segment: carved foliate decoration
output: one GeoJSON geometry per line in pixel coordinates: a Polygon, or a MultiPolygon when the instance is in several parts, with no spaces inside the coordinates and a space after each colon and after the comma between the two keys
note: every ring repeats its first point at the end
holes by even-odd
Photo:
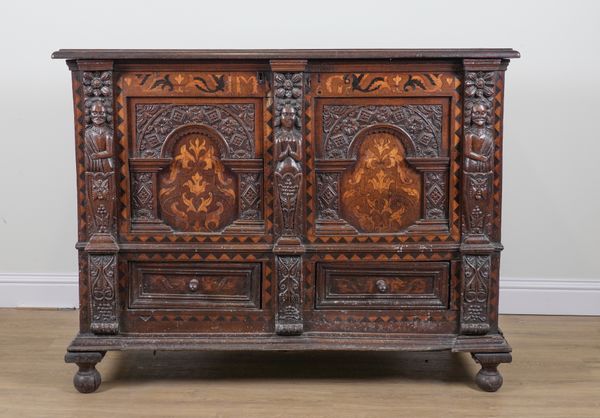
{"type": "Polygon", "coordinates": [[[445,172],[433,171],[431,172],[425,172],[424,174],[425,188],[425,219],[447,219],[447,176],[445,172]]]}
{"type": "Polygon", "coordinates": [[[412,145],[411,150],[407,150],[409,156],[422,157],[439,157],[441,152],[442,130],[442,105],[408,105],[398,106],[376,105],[367,106],[353,105],[324,105],[323,110],[323,154],[326,159],[341,159],[352,158],[349,154],[351,144],[358,133],[366,128],[378,125],[390,125],[401,129],[408,135],[412,145]]]}
{"type": "Polygon", "coordinates": [[[199,134],[190,135],[184,137],[175,146],[173,160],[170,167],[159,175],[159,191],[158,196],[163,220],[177,230],[193,232],[213,232],[218,231],[229,224],[235,219],[236,211],[236,192],[237,188],[235,178],[226,168],[219,158],[218,148],[207,136],[199,134]]]}
{"type": "Polygon", "coordinates": [[[475,236],[488,237],[491,231],[491,203],[492,185],[493,177],[492,173],[467,173],[465,185],[466,189],[465,193],[467,197],[465,201],[465,207],[466,215],[465,220],[466,232],[471,236],[475,236]]]}
{"type": "Polygon", "coordinates": [[[146,172],[141,172],[137,173],[132,173],[133,188],[132,197],[133,217],[134,221],[148,221],[154,219],[154,207],[153,209],[154,202],[153,179],[153,174],[146,172]]]}
{"type": "Polygon", "coordinates": [[[301,210],[299,202],[302,185],[303,171],[302,167],[303,161],[303,143],[301,123],[303,104],[303,73],[274,73],[274,108],[275,112],[274,123],[275,188],[276,194],[276,233],[281,237],[287,237],[298,238],[301,233],[300,224],[300,214],[301,210]]]}
{"type": "Polygon", "coordinates": [[[335,220],[339,219],[339,173],[317,173],[317,210],[318,218],[324,220],[335,220]]]}
{"type": "Polygon", "coordinates": [[[493,192],[494,140],[493,119],[493,99],[495,80],[495,72],[467,72],[465,78],[464,131],[464,162],[463,166],[464,176],[463,186],[464,210],[463,222],[465,239],[469,241],[488,241],[491,230],[491,199],[493,192]]]}
{"type": "Polygon", "coordinates": [[[99,255],[95,254],[89,254],[89,281],[91,297],[91,323],[90,327],[91,331],[97,334],[114,334],[118,332],[118,324],[117,309],[118,305],[117,298],[116,269],[116,254],[99,255]]]}
{"type": "Polygon", "coordinates": [[[168,135],[179,127],[192,124],[208,126],[218,132],[225,141],[227,148],[225,152],[226,157],[234,159],[254,158],[255,150],[254,138],[255,124],[255,104],[184,105],[164,104],[137,104],[135,108],[136,112],[136,125],[137,139],[136,154],[141,157],[148,158],[158,158],[161,154],[161,149],[168,135]]]}
{"type": "Polygon", "coordinates": [[[262,218],[261,211],[262,181],[262,175],[259,173],[242,173],[239,175],[240,187],[240,219],[247,220],[258,220],[262,218]]]}
{"type": "Polygon", "coordinates": [[[86,186],[88,193],[88,203],[87,224],[88,232],[90,236],[96,233],[105,234],[111,234],[115,232],[114,210],[115,196],[114,173],[110,172],[106,173],[101,172],[91,173],[87,172],[85,176],[86,180],[86,186]]]}
{"type": "Polygon", "coordinates": [[[302,299],[301,294],[302,272],[302,258],[298,256],[276,256],[276,270],[278,286],[278,304],[276,328],[276,332],[281,335],[292,335],[301,333],[303,328],[302,321],[302,299]]]}
{"type": "Polygon", "coordinates": [[[462,293],[461,324],[461,331],[465,334],[486,334],[489,330],[488,301],[489,295],[491,266],[491,256],[487,255],[464,255],[462,261],[463,288],[462,293]]]}
{"type": "Polygon", "coordinates": [[[421,195],[421,178],[417,172],[408,166],[404,158],[405,153],[402,145],[398,138],[388,133],[375,132],[367,136],[360,146],[356,165],[344,174],[341,189],[342,214],[344,219],[361,231],[370,233],[397,232],[416,222],[420,217],[421,195]]]}

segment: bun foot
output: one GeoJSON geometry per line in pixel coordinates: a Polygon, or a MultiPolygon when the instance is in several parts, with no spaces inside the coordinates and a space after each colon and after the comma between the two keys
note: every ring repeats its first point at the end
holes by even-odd
{"type": "Polygon", "coordinates": [[[95,365],[91,365],[87,367],[80,366],[79,371],[74,375],[73,382],[74,386],[79,392],[84,393],[91,393],[97,390],[101,383],[101,376],[99,372],[95,369],[95,365]]]}
{"type": "Polygon", "coordinates": [[[493,367],[497,370],[486,370],[482,368],[477,374],[475,380],[479,388],[487,392],[494,392],[498,390],[502,386],[503,380],[502,375],[498,372],[497,367],[493,367]]]}
{"type": "Polygon", "coordinates": [[[74,386],[80,393],[91,393],[97,390],[101,383],[101,374],[96,370],[95,365],[102,360],[105,352],[68,352],[65,356],[65,362],[70,363],[76,363],[79,368],[73,379],[74,386]]]}
{"type": "Polygon", "coordinates": [[[479,388],[487,392],[495,392],[503,385],[503,378],[497,368],[500,363],[509,363],[512,361],[512,357],[510,353],[472,353],[474,360],[481,365],[481,369],[476,376],[475,381],[479,388]]]}

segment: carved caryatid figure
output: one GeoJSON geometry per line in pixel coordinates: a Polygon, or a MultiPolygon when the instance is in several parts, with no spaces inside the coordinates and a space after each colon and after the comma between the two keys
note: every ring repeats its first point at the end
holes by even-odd
{"type": "Polygon", "coordinates": [[[86,171],[91,172],[112,172],[113,166],[112,162],[113,152],[113,136],[112,129],[108,126],[107,111],[101,100],[96,100],[91,105],[89,112],[89,117],[92,124],[85,130],[85,155],[86,171]]]}
{"type": "Polygon", "coordinates": [[[302,137],[298,127],[297,110],[290,104],[285,104],[281,111],[279,127],[275,134],[275,155],[278,162],[276,167],[275,174],[277,181],[279,199],[281,204],[282,218],[282,235],[293,235],[296,223],[295,218],[302,173],[301,165],[302,157],[302,137]]]}
{"type": "Polygon", "coordinates": [[[492,170],[494,143],[492,130],[488,127],[489,113],[489,109],[487,103],[479,102],[474,105],[471,110],[471,125],[467,130],[465,136],[465,157],[464,171],[474,173],[486,173],[492,170]]]}
{"type": "Polygon", "coordinates": [[[278,161],[285,161],[288,157],[295,161],[302,161],[302,138],[298,128],[298,121],[296,108],[290,104],[285,104],[281,111],[280,120],[280,129],[276,131],[275,140],[275,154],[278,161]]]}

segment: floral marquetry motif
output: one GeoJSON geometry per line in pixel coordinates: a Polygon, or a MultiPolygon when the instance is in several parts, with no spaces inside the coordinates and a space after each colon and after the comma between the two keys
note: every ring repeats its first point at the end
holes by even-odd
{"type": "Polygon", "coordinates": [[[399,139],[388,133],[375,132],[367,136],[360,146],[356,166],[343,176],[341,199],[344,219],[361,231],[375,233],[400,231],[414,223],[420,218],[421,192],[421,179],[416,171],[409,167],[405,160],[405,151],[399,139]]]}
{"type": "Polygon", "coordinates": [[[198,134],[186,136],[176,144],[171,167],[159,175],[159,200],[163,220],[177,230],[192,232],[213,232],[218,231],[232,222],[236,214],[236,193],[237,187],[235,178],[226,168],[220,160],[218,149],[208,137],[198,134]]]}

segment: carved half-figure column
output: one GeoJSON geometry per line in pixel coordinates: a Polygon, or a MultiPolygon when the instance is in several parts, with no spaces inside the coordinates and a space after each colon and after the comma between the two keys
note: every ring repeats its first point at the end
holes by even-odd
{"type": "Polygon", "coordinates": [[[493,311],[497,313],[497,306],[490,306],[491,289],[499,285],[491,280],[499,275],[493,273],[493,254],[501,249],[500,244],[493,241],[492,230],[494,211],[493,205],[494,185],[494,166],[496,134],[494,127],[496,120],[497,81],[504,69],[500,60],[483,60],[481,61],[465,61],[464,91],[463,162],[462,194],[463,208],[462,218],[461,317],[461,333],[469,335],[483,335],[490,332],[493,311]]]}
{"type": "Polygon", "coordinates": [[[274,150],[274,183],[275,203],[274,207],[275,219],[274,225],[276,239],[275,250],[276,254],[275,258],[277,281],[278,308],[276,316],[276,332],[281,335],[295,335],[303,333],[302,302],[302,283],[303,225],[304,201],[303,197],[304,181],[304,156],[303,123],[305,76],[306,61],[270,61],[273,73],[274,150]]]}
{"type": "Polygon", "coordinates": [[[117,277],[117,268],[118,248],[116,237],[116,195],[113,108],[113,79],[112,62],[95,62],[78,62],[82,96],[81,101],[85,118],[85,127],[83,135],[85,175],[87,237],[88,241],[85,250],[88,256],[88,280],[91,315],[90,331],[99,334],[115,334],[119,331],[117,277]]]}

